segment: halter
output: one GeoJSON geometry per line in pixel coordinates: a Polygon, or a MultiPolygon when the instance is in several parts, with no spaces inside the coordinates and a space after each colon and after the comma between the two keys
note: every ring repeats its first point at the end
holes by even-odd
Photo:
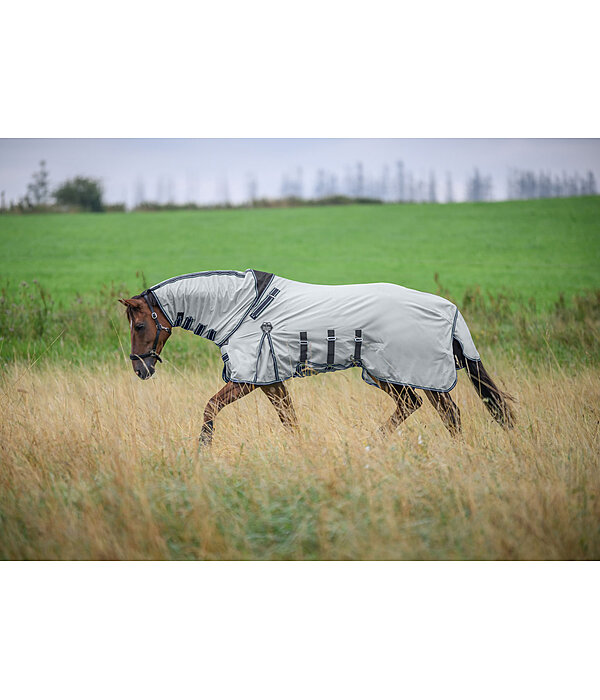
{"type": "Polygon", "coordinates": [[[144,292],[141,296],[145,299],[151,312],[151,316],[156,325],[156,334],[152,348],[149,352],[141,354],[130,354],[130,360],[141,359],[149,357],[153,357],[162,363],[162,359],[156,351],[161,330],[165,331],[170,334],[172,329],[161,325],[155,312],[149,297],[148,292],[144,292]]]}

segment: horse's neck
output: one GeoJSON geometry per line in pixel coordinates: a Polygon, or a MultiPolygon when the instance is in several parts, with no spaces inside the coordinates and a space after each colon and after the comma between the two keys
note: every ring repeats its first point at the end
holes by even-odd
{"type": "Polygon", "coordinates": [[[184,318],[210,315],[214,319],[225,315],[228,309],[229,301],[222,278],[216,276],[195,278],[192,283],[179,285],[173,297],[175,306],[178,314],[183,313],[184,318]]]}
{"type": "Polygon", "coordinates": [[[160,285],[154,292],[175,325],[191,330],[200,335],[206,336],[206,331],[213,329],[217,332],[224,327],[237,312],[239,306],[254,289],[253,280],[247,279],[244,273],[215,271],[186,276],[160,285]]]}

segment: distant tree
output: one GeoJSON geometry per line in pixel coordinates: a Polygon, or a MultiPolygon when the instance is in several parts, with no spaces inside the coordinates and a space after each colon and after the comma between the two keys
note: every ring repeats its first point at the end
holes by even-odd
{"type": "Polygon", "coordinates": [[[156,194],[156,201],[159,203],[165,203],[166,199],[164,194],[165,190],[164,179],[160,175],[157,181],[156,194]]]}
{"type": "Polygon", "coordinates": [[[73,207],[86,211],[99,212],[104,211],[103,198],[103,189],[99,180],[78,176],[61,184],[53,193],[58,205],[73,207]]]}
{"type": "Polygon", "coordinates": [[[338,179],[336,175],[332,173],[329,178],[328,183],[328,195],[339,195],[341,190],[338,184],[338,179]]]}
{"type": "Polygon", "coordinates": [[[324,197],[326,193],[326,174],[324,169],[319,169],[317,172],[317,176],[314,188],[314,197],[317,199],[324,197]]]}
{"type": "Polygon", "coordinates": [[[594,175],[592,171],[588,171],[585,182],[585,194],[590,195],[595,195],[597,192],[596,180],[594,175]]]}
{"type": "Polygon", "coordinates": [[[491,176],[483,177],[477,168],[475,168],[473,175],[468,178],[467,185],[467,200],[473,202],[485,201],[491,199],[492,195],[492,180],[491,176]]]}
{"type": "Polygon", "coordinates": [[[411,202],[415,201],[415,190],[412,173],[409,171],[407,174],[406,192],[406,196],[404,201],[408,201],[411,202]]]}
{"type": "Polygon", "coordinates": [[[355,194],[355,196],[359,197],[363,196],[364,190],[364,177],[363,166],[362,162],[358,162],[356,166],[355,194]]]}
{"type": "Polygon", "coordinates": [[[447,172],[446,177],[446,202],[453,202],[454,198],[453,185],[452,176],[450,172],[447,172]]]}
{"type": "Polygon", "coordinates": [[[429,180],[429,202],[437,202],[437,187],[435,175],[434,171],[430,171],[429,180]]]}
{"type": "Polygon", "coordinates": [[[141,203],[146,201],[144,181],[140,176],[135,183],[134,194],[134,202],[135,206],[139,206],[141,203]]]}
{"type": "Polygon", "coordinates": [[[32,182],[28,185],[26,198],[33,206],[37,206],[47,204],[50,192],[49,191],[49,173],[46,167],[46,163],[43,159],[40,163],[40,170],[32,174],[32,182]]]}
{"type": "Polygon", "coordinates": [[[397,161],[397,191],[398,201],[402,202],[406,200],[405,186],[405,182],[404,165],[402,161],[397,161]]]}
{"type": "Polygon", "coordinates": [[[294,196],[300,199],[303,197],[303,172],[301,167],[297,167],[296,176],[294,190],[294,196]]]}
{"type": "MultiPolygon", "coordinates": [[[[166,182],[167,204],[171,204],[175,202],[175,197],[173,181],[171,178],[168,178],[166,182]]],[[[228,194],[225,200],[228,201],[228,194]]]]}
{"type": "Polygon", "coordinates": [[[247,177],[247,198],[249,203],[252,204],[258,199],[258,183],[256,175],[250,172],[247,177]]]}
{"type": "Polygon", "coordinates": [[[225,175],[222,182],[221,187],[222,196],[221,194],[220,200],[224,205],[229,206],[230,204],[230,195],[228,179],[225,175]]]}
{"type": "Polygon", "coordinates": [[[5,196],[5,191],[2,191],[0,194],[0,211],[4,211],[6,209],[5,196]]]}
{"type": "Polygon", "coordinates": [[[381,180],[380,187],[381,193],[381,197],[384,201],[389,199],[389,182],[390,178],[389,171],[389,166],[385,165],[382,170],[381,180]]]}

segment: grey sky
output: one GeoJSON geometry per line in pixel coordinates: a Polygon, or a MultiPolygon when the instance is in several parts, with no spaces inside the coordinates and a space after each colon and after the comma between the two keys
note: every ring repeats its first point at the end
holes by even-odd
{"type": "Polygon", "coordinates": [[[382,177],[383,169],[388,166],[390,179],[394,174],[397,160],[402,160],[415,179],[426,180],[432,170],[436,175],[438,199],[444,201],[446,172],[452,173],[455,199],[463,199],[465,180],[475,167],[494,179],[494,198],[500,199],[506,196],[506,180],[510,168],[545,170],[555,174],[592,171],[600,183],[600,139],[375,139],[0,139],[0,191],[4,191],[7,202],[21,197],[41,158],[46,160],[53,186],[68,177],[80,174],[102,178],[108,202],[125,201],[130,207],[140,195],[141,183],[145,200],[170,199],[179,202],[191,200],[205,203],[222,200],[226,192],[233,203],[247,198],[249,174],[257,179],[259,196],[280,196],[283,175],[295,176],[301,170],[304,196],[313,196],[318,170],[322,168],[336,175],[340,183],[359,160],[363,164],[366,180],[382,177]]]}

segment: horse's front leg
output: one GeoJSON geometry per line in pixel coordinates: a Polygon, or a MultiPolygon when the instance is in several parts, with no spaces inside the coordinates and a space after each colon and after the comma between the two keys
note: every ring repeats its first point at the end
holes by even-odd
{"type": "Polygon", "coordinates": [[[214,433],[214,420],[221,409],[227,405],[248,394],[257,387],[253,384],[228,382],[225,386],[210,399],[207,404],[204,413],[204,420],[199,440],[201,446],[210,446],[214,433]]]}
{"type": "Polygon", "coordinates": [[[286,429],[293,430],[297,429],[298,425],[295,411],[290,394],[282,382],[279,382],[274,384],[266,385],[260,387],[276,410],[283,425],[286,429]]]}

